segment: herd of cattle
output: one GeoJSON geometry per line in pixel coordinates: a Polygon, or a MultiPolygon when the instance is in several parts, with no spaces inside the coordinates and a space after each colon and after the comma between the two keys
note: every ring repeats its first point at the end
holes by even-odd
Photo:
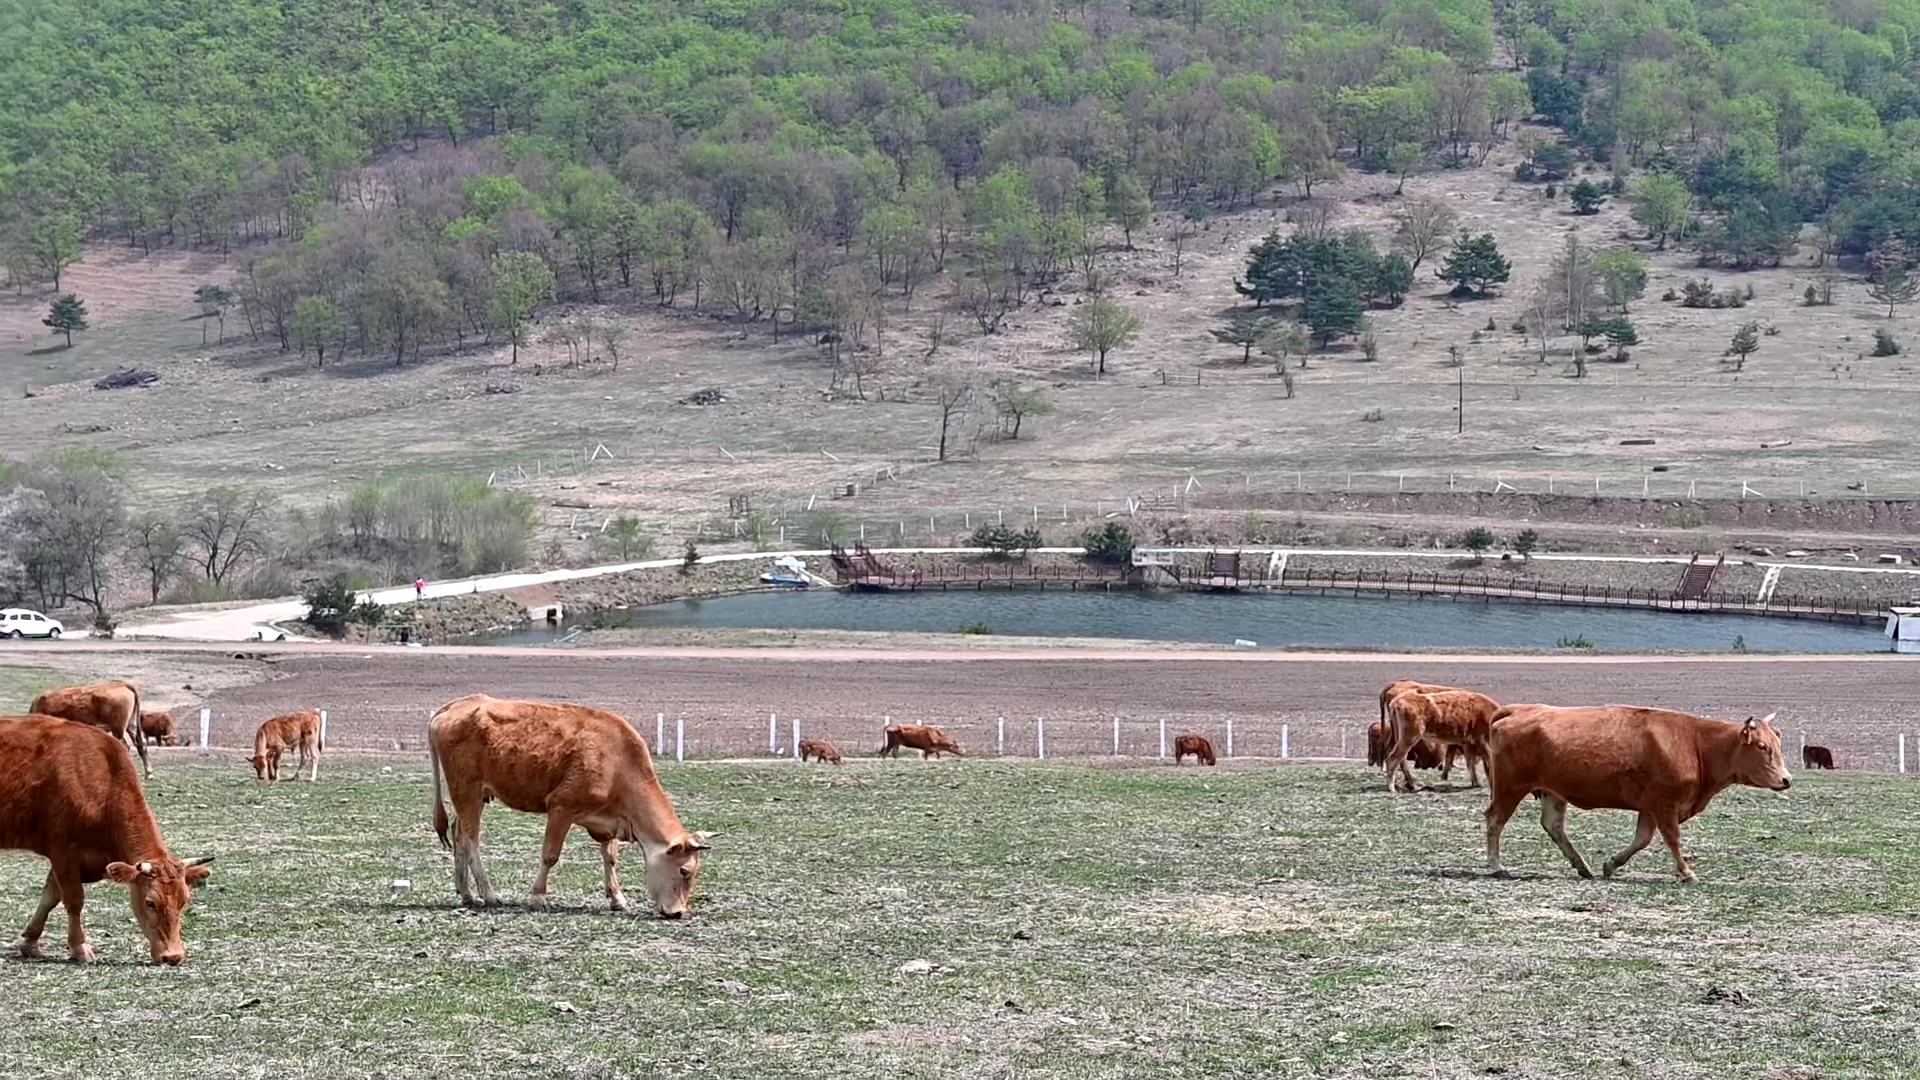
{"type": "MultiPolygon", "coordinates": [[[[1772,716],[1735,725],[1667,710],[1629,706],[1570,708],[1531,704],[1505,705],[1472,690],[1401,680],[1381,690],[1378,721],[1368,731],[1369,765],[1384,767],[1390,792],[1415,785],[1409,766],[1449,772],[1463,758],[1471,787],[1487,776],[1486,849],[1490,871],[1501,876],[1500,839],[1507,821],[1528,794],[1539,798],[1543,828],[1583,878],[1592,872],[1564,833],[1567,808],[1631,810],[1639,816],[1634,842],[1602,865],[1609,878],[1660,834],[1684,883],[1696,878],[1680,847],[1679,828],[1734,783],[1781,791],[1791,784],[1772,716]]],[[[617,864],[623,844],[640,847],[648,895],[664,918],[686,915],[709,837],[685,829],[661,785],[646,740],[622,716],[586,706],[502,700],[476,694],[443,705],[428,721],[433,827],[443,846],[452,849],[455,889],[468,905],[497,902],[480,851],[482,811],[491,801],[548,819],[532,901],[545,904],[549,877],[572,827],[581,827],[603,853],[606,896],[615,911],[628,911],[617,864]]],[[[93,958],[81,919],[84,885],[105,879],[129,887],[132,910],[156,963],[179,964],[186,956],[180,925],[194,885],[208,878],[210,857],[181,860],[168,851],[125,748],[130,743],[150,779],[145,742],[176,743],[167,714],[142,712],[136,687],[116,681],[51,691],[34,700],[30,715],[0,719],[0,849],[33,851],[51,862],[38,908],[18,943],[22,956],[35,957],[52,907],[65,905],[70,959],[93,958]]],[[[313,782],[323,747],[320,713],[307,712],[272,718],[259,726],[251,762],[259,780],[279,780],[282,754],[295,750],[313,782]]],[[[936,726],[886,726],[883,757],[904,748],[963,757],[960,745],[936,726]]],[[[1217,763],[1207,738],[1183,733],[1175,740],[1176,766],[1190,756],[1205,766],[1217,763]]],[[[841,765],[841,754],[830,742],[804,740],[800,760],[841,765]]],[[[1802,756],[1807,767],[1833,768],[1830,751],[1809,745],[1802,756]]]]}

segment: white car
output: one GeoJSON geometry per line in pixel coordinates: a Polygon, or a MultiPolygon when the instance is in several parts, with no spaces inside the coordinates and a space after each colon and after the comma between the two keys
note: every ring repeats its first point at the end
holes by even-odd
{"type": "Polygon", "coordinates": [[[62,635],[64,627],[61,623],[35,611],[16,609],[0,609],[0,638],[14,638],[31,637],[57,639],[62,635]]]}

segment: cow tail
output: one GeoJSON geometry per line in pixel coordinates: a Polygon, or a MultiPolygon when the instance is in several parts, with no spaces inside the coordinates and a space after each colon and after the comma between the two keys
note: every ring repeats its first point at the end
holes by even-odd
{"type": "Polygon", "coordinates": [[[127,683],[133,697],[133,711],[129,726],[135,744],[139,747],[144,747],[144,715],[139,691],[136,685],[127,683]]]}
{"type": "Polygon", "coordinates": [[[432,778],[432,817],[434,828],[440,842],[444,848],[451,848],[449,822],[443,799],[442,778],[442,768],[434,729],[430,721],[428,737],[428,746],[432,778]]]}

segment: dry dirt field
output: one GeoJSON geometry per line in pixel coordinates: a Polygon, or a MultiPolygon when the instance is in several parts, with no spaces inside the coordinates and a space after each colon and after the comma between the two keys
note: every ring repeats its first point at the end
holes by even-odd
{"type": "Polygon", "coordinates": [[[1171,735],[1190,730],[1208,735],[1222,751],[1230,718],[1239,755],[1278,757],[1281,724],[1286,724],[1294,757],[1363,757],[1363,728],[1376,719],[1378,689],[1399,677],[1468,686],[1509,702],[1649,704],[1735,720],[1776,711],[1792,747],[1801,739],[1830,747],[1843,769],[1892,769],[1898,733],[1920,734],[1909,704],[1920,695],[1920,669],[1898,659],[1679,658],[1337,657],[1101,647],[934,649],[816,648],[430,649],[246,646],[259,660],[234,661],[229,649],[68,644],[56,650],[19,645],[6,651],[16,665],[60,664],[78,678],[120,673],[137,679],[160,706],[206,705],[215,710],[215,747],[248,746],[254,726],[270,716],[305,708],[328,708],[333,747],[368,750],[420,749],[426,718],[442,703],[468,693],[590,703],[620,711],[651,736],[656,714],[665,713],[669,752],[678,718],[687,719],[690,757],[765,755],[768,714],[779,715],[782,746],[796,717],[808,737],[823,737],[862,757],[879,746],[884,718],[945,726],[975,755],[993,755],[1001,716],[1006,718],[1006,754],[1035,755],[1037,719],[1045,717],[1049,756],[1110,755],[1113,717],[1121,717],[1123,754],[1153,756],[1161,717],[1171,735]]]}
{"type": "MultiPolygon", "coordinates": [[[[1512,162],[1497,156],[1483,169],[1413,178],[1408,193],[1446,199],[1469,229],[1493,231],[1517,269],[1499,299],[1454,304],[1428,275],[1402,310],[1376,313],[1381,360],[1368,364],[1351,342],[1311,359],[1294,399],[1207,334],[1239,300],[1232,287],[1249,245],[1281,220],[1276,204],[1214,218],[1191,244],[1175,277],[1165,216],[1137,252],[1110,253],[1120,299],[1147,320],[1141,341],[1112,358],[1113,375],[1096,382],[1064,343],[1073,282],[1048,306],[1028,307],[1000,335],[980,336],[952,314],[937,361],[924,359],[937,296],[888,317],[885,368],[867,402],[826,400],[827,363],[808,343],[637,303],[604,311],[634,327],[618,373],[555,371],[557,345],[533,348],[508,372],[505,351],[481,351],[394,370],[389,360],[357,357],[319,372],[300,357],[247,347],[203,351],[190,288],[232,270],[213,261],[95,248],[70,281],[95,307],[95,326],[68,355],[34,330],[45,297],[5,298],[0,378],[15,387],[137,362],[162,372],[156,388],[98,393],[84,384],[50,387],[8,411],[22,445],[92,445],[124,452],[146,498],[166,500],[217,481],[259,482],[306,503],[388,470],[453,470],[588,508],[546,506],[548,525],[588,528],[612,513],[634,512],[670,536],[723,516],[728,495],[748,494],[773,527],[896,530],[945,539],[992,514],[1080,525],[1123,508],[1126,498],[1182,488],[1217,501],[1239,491],[1319,490],[1420,488],[1489,488],[1501,478],[1524,492],[1640,492],[1738,497],[1743,478],[1770,497],[1842,494],[1854,482],[1876,495],[1920,492],[1907,437],[1919,379],[1909,358],[1859,359],[1884,319],[1855,279],[1843,276],[1834,308],[1799,307],[1811,270],[1804,256],[1775,271],[1707,274],[1722,288],[1751,286],[1757,299],[1740,311],[1686,310],[1657,297],[1697,271],[1686,252],[1657,253],[1647,297],[1633,307],[1644,343],[1625,366],[1596,361],[1587,380],[1570,379],[1564,353],[1545,366],[1510,325],[1568,229],[1595,246],[1633,242],[1624,204],[1583,219],[1509,178],[1512,162]],[[980,442],[977,457],[936,468],[922,466],[936,431],[923,378],[932,363],[958,362],[1048,385],[1059,409],[1015,443],[980,442]],[[1778,329],[1737,375],[1719,361],[1735,326],[1749,318],[1778,329]],[[1468,433],[1455,435],[1455,371],[1445,365],[1448,344],[1464,349],[1468,433]],[[832,482],[871,479],[891,467],[894,475],[848,502],[827,499],[832,482]],[[723,405],[676,404],[704,387],[723,391],[723,405]],[[487,395],[486,384],[507,377],[524,385],[519,394],[487,395]],[[1655,446],[1620,447],[1621,437],[1656,438],[1655,446]]],[[[1356,175],[1326,189],[1342,206],[1340,221],[1387,237],[1392,181],[1356,175]]],[[[1891,323],[1900,338],[1920,349],[1920,321],[1910,309],[1891,323]]]]}

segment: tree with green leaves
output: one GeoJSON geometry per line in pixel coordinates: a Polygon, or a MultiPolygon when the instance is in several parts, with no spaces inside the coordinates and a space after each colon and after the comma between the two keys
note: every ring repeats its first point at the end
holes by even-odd
{"type": "Polygon", "coordinates": [[[1648,278],[1648,265],[1645,257],[1628,246],[1602,250],[1594,255],[1592,261],[1594,271],[1599,277],[1608,301],[1624,315],[1630,302],[1643,296],[1648,278]]]}
{"type": "Polygon", "coordinates": [[[1145,188],[1134,174],[1127,172],[1116,175],[1108,189],[1106,212],[1107,218],[1122,229],[1126,248],[1133,251],[1132,235],[1135,231],[1146,227],[1151,218],[1152,202],[1145,188]]]}
{"type": "Polygon", "coordinates": [[[1069,320],[1069,339],[1075,348],[1087,351],[1092,359],[1096,377],[1105,374],[1108,353],[1133,343],[1143,326],[1142,320],[1108,297],[1101,296],[1093,298],[1075,309],[1069,320]]]}
{"type": "Polygon", "coordinates": [[[530,317],[541,305],[553,301],[555,294],[555,279],[551,270],[539,256],[529,252],[511,252],[495,255],[491,264],[492,297],[489,310],[492,327],[511,341],[511,364],[517,364],[518,349],[528,341],[530,317]]]}
{"type": "Polygon", "coordinates": [[[1598,213],[1605,203],[1607,195],[1605,188],[1589,179],[1583,178],[1568,189],[1574,214],[1582,216],[1590,216],[1598,213]]]}
{"type": "Polygon", "coordinates": [[[237,295],[226,287],[210,283],[197,286],[194,292],[194,300],[200,310],[202,327],[202,343],[207,345],[206,318],[215,318],[219,325],[219,343],[224,343],[224,312],[237,302],[237,295]]]}
{"type": "Polygon", "coordinates": [[[1525,560],[1530,561],[1531,555],[1538,545],[1539,536],[1536,530],[1526,529],[1514,536],[1512,540],[1513,549],[1525,560]]]}
{"type": "Polygon", "coordinates": [[[1000,418],[1002,429],[1009,439],[1018,440],[1024,419],[1052,415],[1055,406],[1046,396],[1043,388],[1024,386],[1014,381],[1004,381],[994,387],[993,403],[995,411],[1000,418]]]}
{"type": "Polygon", "coordinates": [[[1691,222],[1693,196],[1684,179],[1672,173],[1654,172],[1642,177],[1636,189],[1631,215],[1655,241],[1657,249],[1664,250],[1670,238],[1683,235],[1691,222]]]}
{"type": "Polygon", "coordinates": [[[1288,320],[1272,324],[1262,335],[1257,344],[1261,352],[1272,360],[1277,374],[1283,375],[1288,371],[1289,361],[1294,356],[1300,356],[1302,369],[1306,367],[1308,350],[1311,344],[1309,329],[1297,321],[1288,320]]]}
{"type": "Polygon", "coordinates": [[[1301,310],[1301,318],[1324,349],[1334,338],[1358,333],[1365,324],[1365,309],[1359,283],[1349,277],[1341,275],[1321,279],[1307,295],[1301,310]]]}
{"type": "Polygon", "coordinates": [[[1368,291],[1390,308],[1400,306],[1412,288],[1414,279],[1414,269],[1408,258],[1398,252],[1390,252],[1377,261],[1371,287],[1368,291]]]}
{"type": "Polygon", "coordinates": [[[1255,314],[1243,313],[1233,316],[1225,327],[1211,330],[1211,335],[1218,341],[1225,344],[1243,347],[1242,364],[1250,362],[1252,349],[1265,332],[1268,322],[1264,317],[1255,314]]]}
{"type": "Polygon", "coordinates": [[[1396,177],[1397,183],[1395,191],[1396,196],[1403,194],[1405,181],[1426,159],[1425,149],[1418,142],[1397,142],[1389,148],[1386,154],[1384,163],[1388,171],[1396,177]]]}
{"type": "Polygon", "coordinates": [[[1442,280],[1454,283],[1456,294],[1470,293],[1479,297],[1487,297],[1494,286],[1511,280],[1511,262],[1502,255],[1494,238],[1489,232],[1475,236],[1463,232],[1456,239],[1437,276],[1442,280]]]}
{"type": "Polygon", "coordinates": [[[1624,362],[1627,358],[1627,349],[1638,344],[1639,340],[1635,326],[1628,320],[1622,317],[1609,320],[1604,332],[1608,345],[1615,350],[1613,358],[1614,362],[1624,362]]]}
{"type": "Polygon", "coordinates": [[[50,280],[56,292],[60,291],[63,274],[68,267],[80,261],[85,230],[81,217],[72,213],[56,213],[35,216],[29,227],[29,244],[34,266],[45,278],[50,280]]]}
{"type": "Polygon", "coordinates": [[[1735,371],[1743,370],[1747,357],[1757,350],[1760,344],[1758,323],[1750,321],[1742,325],[1733,336],[1728,347],[1727,355],[1735,357],[1735,371]]]}
{"type": "Polygon", "coordinates": [[[1482,526],[1475,526],[1466,530],[1461,539],[1462,546],[1466,548],[1476,560],[1483,556],[1486,551],[1493,546],[1497,539],[1491,531],[1482,526]]]}
{"type": "Polygon", "coordinates": [[[75,332],[89,329],[88,314],[85,302],[74,293],[64,293],[55,297],[51,303],[48,315],[42,319],[44,325],[64,335],[66,348],[71,348],[73,343],[72,337],[75,332]]]}
{"type": "Polygon", "coordinates": [[[322,296],[307,296],[296,302],[292,322],[292,332],[295,345],[303,354],[309,346],[316,351],[317,366],[324,367],[324,355],[329,343],[344,339],[347,324],[344,316],[329,298],[322,296]]]}

